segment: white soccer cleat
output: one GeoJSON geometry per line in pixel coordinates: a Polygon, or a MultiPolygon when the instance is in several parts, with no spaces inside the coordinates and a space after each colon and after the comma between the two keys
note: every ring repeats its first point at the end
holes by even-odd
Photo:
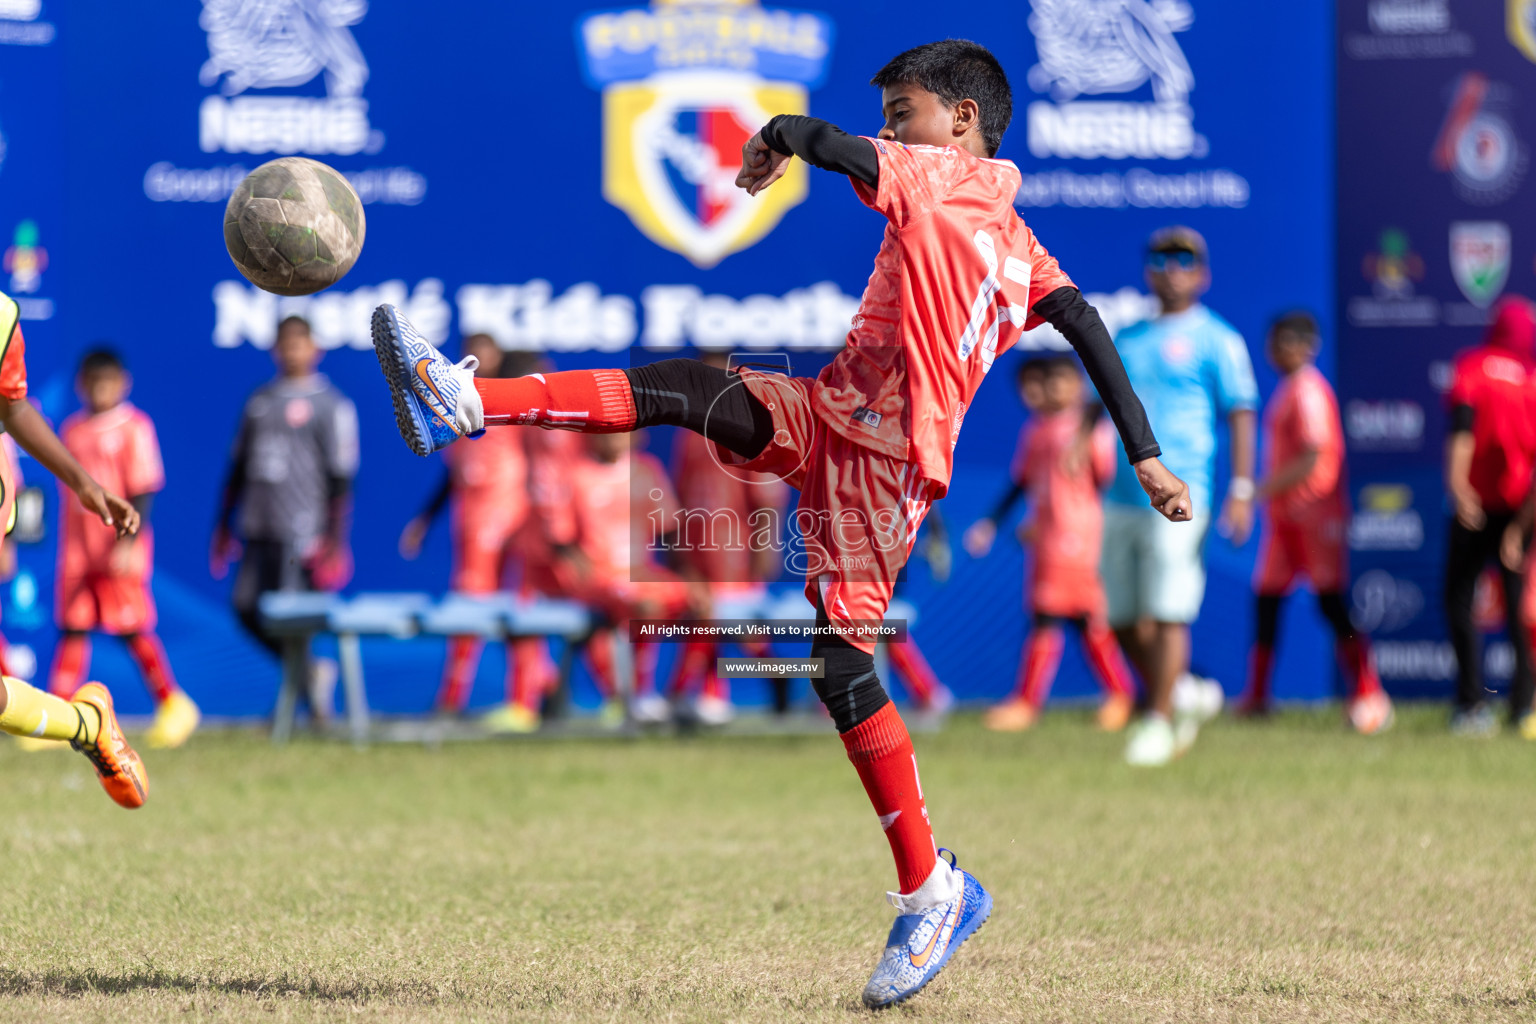
{"type": "Polygon", "coordinates": [[[630,716],[636,723],[644,725],[658,725],[666,723],[672,718],[671,706],[666,699],[654,693],[633,697],[630,706],[630,716]]]}
{"type": "Polygon", "coordinates": [[[710,695],[700,695],[694,703],[694,715],[701,724],[708,726],[722,726],[731,722],[734,716],[734,710],[731,702],[721,697],[710,695]]]}
{"type": "Polygon", "coordinates": [[[1124,755],[1127,764],[1136,767],[1160,767],[1171,763],[1175,756],[1176,750],[1174,730],[1170,722],[1159,715],[1147,715],[1131,726],[1124,755]]]}
{"type": "Polygon", "coordinates": [[[472,380],[479,361],[470,355],[455,365],[416,330],[393,305],[383,304],[373,312],[372,334],[376,355],[389,385],[398,428],[404,440],[417,455],[427,456],[462,437],[477,436],[484,428],[483,405],[472,380]]]}
{"type": "Polygon", "coordinates": [[[880,960],[862,995],[864,1005],[876,1010],[899,1004],[919,992],[946,965],[956,948],[979,929],[990,915],[994,900],[973,876],[954,865],[952,852],[947,863],[942,856],[949,850],[939,850],[941,856],[928,880],[916,892],[907,895],[888,893],[888,901],[899,910],[880,960]]]}

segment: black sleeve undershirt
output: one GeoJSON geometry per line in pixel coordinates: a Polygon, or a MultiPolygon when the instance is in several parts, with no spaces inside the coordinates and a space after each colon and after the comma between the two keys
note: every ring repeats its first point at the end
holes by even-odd
{"type": "Polygon", "coordinates": [[[995,523],[1002,522],[1014,505],[1023,494],[1025,490],[1021,484],[1015,482],[1010,485],[1009,490],[1001,497],[986,517],[995,523]]]}
{"type": "Polygon", "coordinates": [[[1456,404],[1451,411],[1451,433],[1467,433],[1472,432],[1474,423],[1474,410],[1472,406],[1467,404],[1456,404]]]}
{"type": "Polygon", "coordinates": [[[1067,339],[1079,356],[1120,436],[1129,461],[1133,464],[1160,455],[1160,450],[1142,404],[1132,388],[1120,357],[1097,312],[1075,287],[1065,286],[1052,292],[1033,305],[1033,312],[1049,323],[1067,339]]]}
{"type": "Polygon", "coordinates": [[[850,135],[826,121],[803,115],[776,115],[759,132],[766,145],[776,152],[796,156],[817,167],[852,177],[871,187],[877,187],[879,171],[878,159],[873,146],[866,140],[850,135]]]}

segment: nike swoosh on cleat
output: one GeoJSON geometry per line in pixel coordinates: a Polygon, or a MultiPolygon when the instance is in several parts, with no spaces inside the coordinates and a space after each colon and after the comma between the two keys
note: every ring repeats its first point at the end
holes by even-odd
{"type": "Polygon", "coordinates": [[[435,415],[457,433],[462,433],[452,421],[446,415],[448,404],[425,369],[432,362],[428,357],[416,361],[415,368],[417,376],[428,388],[439,404],[440,408],[432,410],[435,415]]]}
{"type": "MultiPolygon", "coordinates": [[[[942,923],[934,932],[926,948],[918,955],[914,955],[909,951],[909,959],[913,967],[921,969],[926,965],[935,950],[938,939],[946,928],[942,923]]],[[[957,899],[951,911],[947,914],[945,923],[949,925],[951,933],[953,932],[953,925],[957,921],[959,912],[964,901],[963,891],[961,897],[957,899]]]]}

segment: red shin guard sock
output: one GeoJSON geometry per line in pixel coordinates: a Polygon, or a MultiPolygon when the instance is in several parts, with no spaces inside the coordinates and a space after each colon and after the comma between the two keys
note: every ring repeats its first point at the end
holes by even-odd
{"type": "Polygon", "coordinates": [[[1246,688],[1239,702],[1241,706],[1257,709],[1267,707],[1271,700],[1271,684],[1273,657],[1273,648],[1266,644],[1255,643],[1251,649],[1249,659],[1249,676],[1246,688]]]}
{"type": "Polygon", "coordinates": [[[657,662],[659,651],[656,643],[643,641],[631,643],[631,651],[633,662],[634,684],[634,693],[638,696],[646,696],[655,693],[655,679],[657,662]]]}
{"type": "Polygon", "coordinates": [[[536,637],[521,637],[507,642],[508,671],[506,699],[509,703],[536,710],[543,695],[553,689],[556,672],[551,662],[543,639],[536,637]]]}
{"type": "Polygon", "coordinates": [[[1063,645],[1063,632],[1058,626],[1040,626],[1026,640],[1024,658],[1021,664],[1015,691],[1015,699],[1021,699],[1037,709],[1043,707],[1056,673],[1062,653],[1063,645]]]}
{"type": "Polygon", "coordinates": [[[616,694],[613,645],[614,638],[611,630],[603,630],[593,634],[586,646],[586,657],[596,685],[602,697],[606,700],[612,699],[616,694]]]}
{"type": "Polygon", "coordinates": [[[482,645],[478,638],[467,636],[455,636],[448,639],[443,678],[435,703],[435,709],[439,711],[460,711],[466,706],[472,688],[474,672],[478,666],[482,645]]]}
{"type": "Polygon", "coordinates": [[[669,696],[675,699],[682,697],[692,686],[695,680],[704,680],[709,666],[715,655],[715,645],[708,641],[690,641],[683,644],[677,658],[668,687],[669,696]]]}
{"type": "Polygon", "coordinates": [[[927,880],[937,860],[937,851],[924,801],[911,739],[894,704],[887,703],[874,715],[841,736],[849,758],[855,767],[884,829],[895,859],[901,893],[913,893],[927,880]]]}
{"type": "Polygon", "coordinates": [[[482,401],[486,425],[530,425],[568,429],[589,433],[626,432],[635,429],[636,415],[632,390],[627,375],[621,370],[606,369],[537,373],[515,378],[475,378],[474,382],[482,401]]]}
{"type": "Polygon", "coordinates": [[[138,633],[127,637],[127,648],[142,674],[156,704],[161,703],[178,690],[164,647],[155,633],[138,633]]]}
{"type": "Polygon", "coordinates": [[[1350,699],[1352,700],[1378,692],[1382,689],[1368,642],[1362,635],[1336,642],[1336,652],[1350,686],[1350,699]]]}
{"type": "Polygon", "coordinates": [[[82,633],[66,633],[59,638],[49,676],[49,692],[56,696],[69,700],[83,683],[90,659],[91,643],[89,636],[82,633]]]}
{"type": "Polygon", "coordinates": [[[1130,697],[1134,695],[1134,684],[1128,664],[1113,631],[1104,623],[1090,621],[1082,633],[1088,659],[1108,695],[1130,697]]]}
{"type": "Polygon", "coordinates": [[[920,705],[929,705],[941,684],[914,641],[909,637],[905,642],[888,644],[887,648],[892,668],[898,673],[905,682],[910,696],[920,705]]]}

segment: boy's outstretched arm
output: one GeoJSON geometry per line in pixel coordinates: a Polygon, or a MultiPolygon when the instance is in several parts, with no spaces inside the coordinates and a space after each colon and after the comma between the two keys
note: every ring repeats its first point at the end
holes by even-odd
{"type": "Polygon", "coordinates": [[[1164,467],[1159,458],[1161,452],[1139,398],[1135,394],[1118,353],[1098,313],[1075,287],[1060,287],[1033,304],[1032,311],[1055,328],[1069,341],[1080,357],[1122,439],[1127,454],[1153,507],[1172,521],[1186,521],[1192,517],[1188,486],[1164,467]]]}
{"type": "Polygon", "coordinates": [[[84,507],[114,529],[120,538],[137,533],[141,516],[128,501],[103,489],[73,457],[35,408],[27,401],[0,398],[0,421],[22,449],[32,456],[76,494],[84,507]]]}
{"type": "Polygon", "coordinates": [[[790,156],[797,156],[814,166],[852,177],[871,187],[877,186],[879,171],[878,158],[873,147],[867,140],[849,135],[826,121],[803,115],[777,115],[743,146],[742,167],[735,184],[754,196],[785,174],[790,156]]]}

